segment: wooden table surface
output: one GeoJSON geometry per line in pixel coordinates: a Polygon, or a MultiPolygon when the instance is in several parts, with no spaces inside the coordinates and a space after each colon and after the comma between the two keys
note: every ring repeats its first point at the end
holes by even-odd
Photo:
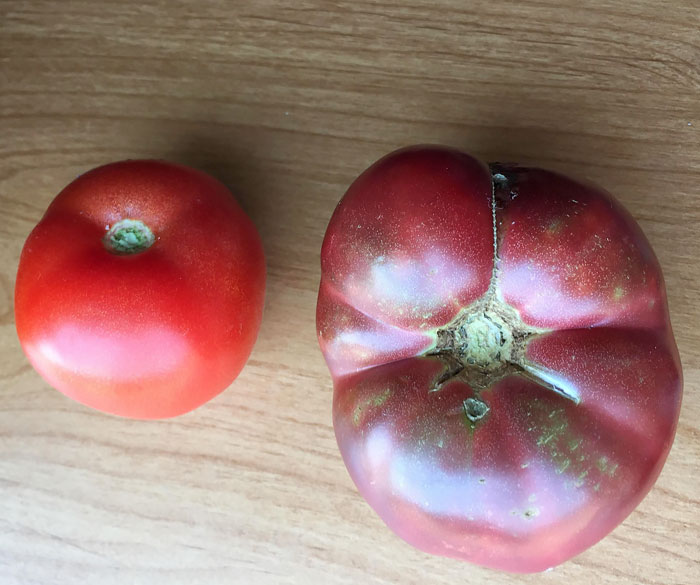
{"type": "Polygon", "coordinates": [[[700,584],[700,265],[696,257],[700,231],[700,4],[695,0],[656,1],[501,0],[357,0],[276,2],[272,0],[52,1],[1,0],[0,5],[0,583],[4,585],[124,584],[535,584],[700,584]],[[378,157],[400,146],[420,142],[454,144],[486,160],[510,160],[543,166],[595,180],[615,193],[642,225],[664,268],[673,323],[685,368],[685,397],[676,441],[658,483],[639,508],[610,536],[576,559],[540,576],[510,576],[417,552],[389,532],[356,492],[337,451],[331,424],[331,381],[316,342],[314,317],[322,236],[335,205],[355,176],[378,157]],[[231,187],[259,228],[266,250],[269,274],[264,323],[251,359],[239,379],[219,397],[190,415],[161,422],[128,421],[90,411],[49,388],[29,366],[16,340],[12,303],[16,267],[23,241],[57,192],[81,172],[114,159],[162,157],[207,170],[231,187]]]}

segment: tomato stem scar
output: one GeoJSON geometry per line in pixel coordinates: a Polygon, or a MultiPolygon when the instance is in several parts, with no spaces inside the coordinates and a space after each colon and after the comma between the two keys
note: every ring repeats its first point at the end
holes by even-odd
{"type": "Polygon", "coordinates": [[[144,251],[150,247],[155,241],[155,236],[149,227],[143,221],[132,219],[122,219],[109,228],[103,239],[103,244],[108,251],[115,254],[123,255],[136,254],[144,251]]]}

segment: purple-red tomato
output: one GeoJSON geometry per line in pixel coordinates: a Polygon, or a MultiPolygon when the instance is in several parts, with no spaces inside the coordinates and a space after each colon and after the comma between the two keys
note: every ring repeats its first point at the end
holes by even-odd
{"type": "Polygon", "coordinates": [[[228,190],[212,177],[190,168],[165,162],[132,160],[102,166],[79,177],[56,197],[27,240],[21,255],[15,290],[16,327],[21,344],[32,365],[52,386],[81,403],[106,412],[134,418],[162,418],[182,414],[206,402],[228,386],[242,369],[255,342],[262,317],[265,281],[264,255],[258,232],[228,190]]]}
{"type": "Polygon", "coordinates": [[[438,147],[413,147],[390,154],[365,171],[351,186],[330,220],[322,250],[322,276],[317,311],[318,339],[334,380],[333,425],[345,464],[364,498],[395,533],[422,550],[512,572],[539,572],[571,558],[604,537],[636,507],[657,478],[673,441],[681,399],[681,368],[669,321],[662,274],[651,247],[630,215],[605,191],[546,170],[495,164],[489,167],[459,151],[438,147]]]}

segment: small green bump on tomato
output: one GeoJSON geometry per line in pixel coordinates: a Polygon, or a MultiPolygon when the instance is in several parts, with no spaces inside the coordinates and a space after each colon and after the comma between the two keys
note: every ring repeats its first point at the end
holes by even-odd
{"type": "Polygon", "coordinates": [[[614,476],[619,465],[617,464],[610,464],[609,458],[602,456],[597,460],[596,464],[599,470],[610,477],[614,476]]]}
{"type": "Polygon", "coordinates": [[[556,470],[556,474],[561,474],[569,467],[571,463],[570,459],[566,458],[568,459],[564,459],[556,470]]]}
{"type": "Polygon", "coordinates": [[[531,519],[539,515],[540,511],[539,508],[533,506],[528,508],[521,512],[520,510],[514,509],[510,512],[512,516],[521,516],[527,520],[531,519]]]}
{"type": "Polygon", "coordinates": [[[387,388],[388,389],[385,389],[383,393],[375,397],[374,398],[372,403],[376,407],[383,405],[390,396],[391,394],[391,389],[387,388]]]}
{"type": "Polygon", "coordinates": [[[583,443],[583,439],[572,439],[569,443],[569,447],[570,451],[574,451],[583,443]]]}
{"type": "Polygon", "coordinates": [[[563,221],[560,217],[551,222],[547,229],[547,231],[550,235],[554,235],[558,234],[561,230],[563,226],[563,221]]]}
{"type": "Polygon", "coordinates": [[[150,228],[143,221],[132,219],[123,219],[114,224],[107,232],[103,240],[103,244],[108,251],[115,254],[126,255],[141,253],[152,246],[156,239],[150,228]]]}
{"type": "Polygon", "coordinates": [[[575,481],[574,484],[575,487],[580,487],[585,483],[585,479],[588,474],[588,470],[581,472],[575,481]]]}
{"type": "Polygon", "coordinates": [[[358,426],[360,422],[361,418],[362,411],[362,407],[361,405],[357,405],[353,412],[353,422],[355,426],[358,426]]]}
{"type": "Polygon", "coordinates": [[[353,411],[352,419],[355,426],[359,426],[362,416],[363,411],[373,407],[378,407],[382,405],[387,401],[391,394],[391,388],[386,388],[382,393],[370,398],[364,400],[357,405],[353,411]]]}
{"type": "Polygon", "coordinates": [[[486,403],[479,399],[473,398],[467,398],[463,403],[465,413],[470,422],[474,423],[484,418],[490,409],[486,403]]]}

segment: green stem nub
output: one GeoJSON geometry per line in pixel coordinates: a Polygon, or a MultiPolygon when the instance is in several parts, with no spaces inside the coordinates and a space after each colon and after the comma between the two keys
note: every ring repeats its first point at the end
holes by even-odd
{"type": "Polygon", "coordinates": [[[131,219],[123,219],[114,224],[103,238],[103,243],[107,250],[114,254],[123,255],[137,254],[142,252],[149,248],[155,241],[155,237],[150,229],[146,224],[139,220],[131,219]]]}
{"type": "Polygon", "coordinates": [[[490,410],[489,406],[481,400],[477,398],[467,398],[463,403],[464,410],[467,417],[472,423],[474,423],[482,419],[490,410]]]}

